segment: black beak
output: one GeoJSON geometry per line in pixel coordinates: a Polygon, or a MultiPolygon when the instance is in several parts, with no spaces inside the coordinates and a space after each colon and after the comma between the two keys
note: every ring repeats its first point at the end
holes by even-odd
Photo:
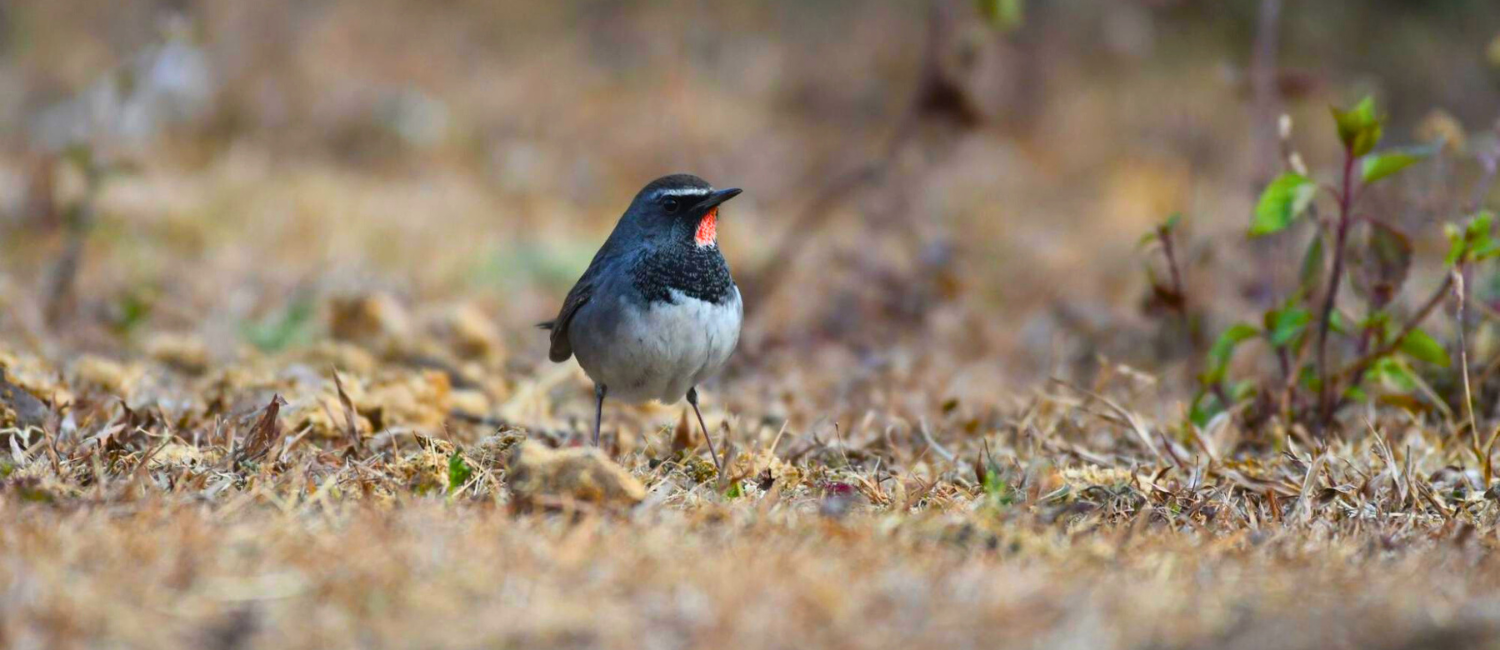
{"type": "Polygon", "coordinates": [[[729,200],[742,193],[742,190],[738,188],[727,188],[712,192],[696,206],[698,209],[705,210],[713,208],[729,200]]]}

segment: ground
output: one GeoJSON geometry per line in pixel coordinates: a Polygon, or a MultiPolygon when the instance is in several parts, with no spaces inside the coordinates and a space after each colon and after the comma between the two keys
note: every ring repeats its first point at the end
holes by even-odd
{"type": "MultiPolygon", "coordinates": [[[[1297,152],[1326,177],[1339,150],[1326,107],[1374,91],[1391,113],[1386,137],[1397,144],[1451,134],[1440,160],[1370,199],[1415,232],[1410,287],[1395,300],[1405,314],[1443,274],[1443,221],[1474,192],[1499,90],[1487,54],[1497,9],[1481,2],[1405,14],[1380,2],[1283,9],[1284,77],[1268,123],[1248,78],[1257,2],[1220,13],[1192,3],[1101,3],[1084,13],[1035,5],[1011,34],[959,1],[948,15],[896,4],[751,2],[712,8],[692,3],[545,4],[350,2],[179,5],[136,1],[0,5],[0,133],[0,647],[1151,648],[1487,648],[1500,636],[1499,505],[1485,450],[1437,374],[1419,399],[1355,402],[1323,429],[1252,415],[1248,406],[1195,425],[1189,411],[1208,342],[1227,323],[1254,317],[1295,272],[1296,242],[1245,243],[1249,213],[1278,156],[1257,136],[1285,110],[1297,152]],[[591,450],[592,387],[576,363],[550,364],[541,330],[637,188],[672,171],[747,190],[722,210],[718,239],[746,295],[747,327],[729,368],[701,389],[705,419],[727,464],[720,475],[685,404],[606,407],[604,448],[591,450]],[[1137,242],[1175,211],[1191,327],[1162,307],[1142,267],[1164,274],[1160,252],[1137,242]]],[[[1467,344],[1477,373],[1497,357],[1493,323],[1467,344]]],[[[1480,431],[1495,430],[1487,375],[1478,379],[1480,431]]],[[[1273,364],[1240,354],[1236,376],[1275,372],[1273,364]]],[[[1451,350],[1456,331],[1432,328],[1451,350]]]]}

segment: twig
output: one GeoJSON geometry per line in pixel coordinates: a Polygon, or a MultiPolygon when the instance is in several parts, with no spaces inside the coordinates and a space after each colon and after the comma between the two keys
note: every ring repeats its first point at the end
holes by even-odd
{"type": "Polygon", "coordinates": [[[743,294],[757,299],[745,300],[746,318],[780,285],[805,247],[814,240],[813,234],[824,226],[836,213],[836,208],[861,189],[884,178],[894,164],[897,156],[915,136],[923,115],[939,106],[954,91],[942,75],[940,42],[943,32],[939,2],[935,1],[929,5],[928,26],[921,70],[912,95],[878,157],[835,178],[791,221],[791,227],[770,250],[777,252],[758,269],[748,275],[741,283],[743,294]]]}
{"type": "Polygon", "coordinates": [[[919,418],[919,430],[927,445],[932,449],[940,456],[950,463],[955,462],[955,455],[946,449],[934,439],[930,432],[928,425],[925,418],[919,418]]]}
{"type": "Polygon", "coordinates": [[[349,438],[353,449],[357,455],[363,455],[364,451],[363,441],[358,430],[354,407],[350,398],[345,390],[338,372],[336,368],[331,368],[338,398],[341,404],[344,414],[346,434],[349,438]]]}
{"type": "Polygon", "coordinates": [[[1198,347],[1198,342],[1193,334],[1191,326],[1191,320],[1188,310],[1187,296],[1178,260],[1172,235],[1172,229],[1165,224],[1157,225],[1156,238],[1161,243],[1163,256],[1167,263],[1169,274],[1172,284],[1171,289],[1172,299],[1169,304],[1178,314],[1182,322],[1183,332],[1188,336],[1190,346],[1196,354],[1198,347]]]}
{"type": "Polygon", "coordinates": [[[1316,484],[1317,477],[1327,459],[1327,452],[1325,451],[1318,456],[1309,466],[1299,496],[1296,508],[1292,514],[1292,518],[1299,523],[1307,523],[1313,515],[1311,503],[1313,490],[1316,484]]]}
{"type": "Polygon", "coordinates": [[[1132,413],[1106,397],[1057,378],[1052,378],[1052,382],[1059,384],[1102,403],[1126,422],[1142,443],[1159,461],[1166,462],[1167,458],[1156,447],[1151,440],[1151,434],[1144,424],[1132,413]]]}
{"type": "Polygon", "coordinates": [[[166,439],[159,445],[149,450],[143,457],[133,470],[131,478],[125,489],[128,490],[132,488],[144,479],[149,472],[149,463],[156,455],[172,442],[172,436],[166,436],[166,439]]]}
{"type": "Polygon", "coordinates": [[[1371,433],[1375,449],[1387,466],[1397,489],[1398,507],[1405,508],[1409,492],[1408,478],[1403,472],[1401,467],[1396,461],[1384,434],[1379,431],[1367,417],[1365,422],[1371,433]]]}
{"type": "MultiPolygon", "coordinates": [[[[792,223],[791,234],[783,237],[781,242],[771,249],[778,252],[759,269],[741,282],[745,294],[761,298],[773,292],[782,282],[793,260],[797,259],[813,232],[821,228],[832,216],[835,208],[857,190],[884,174],[886,166],[885,161],[865,165],[836,179],[825,188],[792,223]]],[[[746,300],[746,311],[750,312],[765,300],[759,300],[746,300]]]]}

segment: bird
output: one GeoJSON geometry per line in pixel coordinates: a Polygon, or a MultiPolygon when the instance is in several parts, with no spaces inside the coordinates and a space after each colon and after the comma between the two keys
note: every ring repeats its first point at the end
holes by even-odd
{"type": "Polygon", "coordinates": [[[736,348],[743,320],[743,299],[718,244],[717,227],[721,205],[743,192],[738,188],[717,189],[701,178],[690,174],[671,174],[651,181],[638,192],[563,303],[557,317],[538,326],[550,332],[549,360],[561,363],[574,356],[594,385],[595,409],[593,444],[598,447],[606,396],[631,404],[656,400],[668,405],[685,398],[694,411],[717,469],[723,469],[699,408],[697,386],[718,372],[736,348]]]}

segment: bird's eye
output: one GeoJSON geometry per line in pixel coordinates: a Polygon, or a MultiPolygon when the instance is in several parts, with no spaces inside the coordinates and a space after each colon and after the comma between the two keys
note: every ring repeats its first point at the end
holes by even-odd
{"type": "Polygon", "coordinates": [[[680,207],[680,204],[678,200],[674,198],[668,198],[663,203],[663,208],[669,213],[674,213],[678,211],[680,207]]]}

